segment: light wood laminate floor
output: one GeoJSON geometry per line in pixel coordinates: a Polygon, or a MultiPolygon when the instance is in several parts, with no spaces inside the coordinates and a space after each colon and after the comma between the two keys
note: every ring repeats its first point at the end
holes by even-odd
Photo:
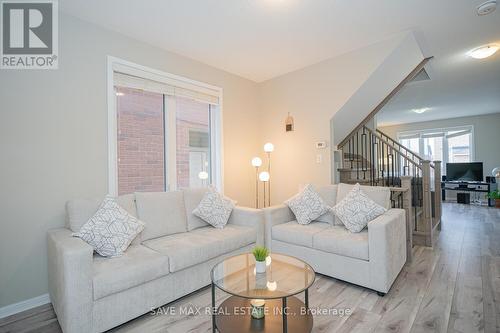
{"type": "MultiPolygon", "coordinates": [[[[496,332],[500,332],[500,209],[447,203],[443,207],[443,217],[442,230],[434,248],[414,247],[414,260],[406,265],[389,292],[385,297],[379,297],[375,292],[328,277],[319,275],[310,292],[310,307],[352,309],[352,314],[348,316],[318,315],[314,317],[314,332],[496,332]]],[[[209,315],[159,315],[147,314],[112,330],[117,333],[140,332],[210,332],[211,324],[209,315]]],[[[61,332],[51,305],[46,305],[0,320],[0,333],[11,332],[61,332]]],[[[210,289],[206,288],[169,305],[178,309],[182,306],[201,307],[210,305],[210,289]]],[[[219,301],[227,296],[219,291],[217,297],[219,301]]]]}

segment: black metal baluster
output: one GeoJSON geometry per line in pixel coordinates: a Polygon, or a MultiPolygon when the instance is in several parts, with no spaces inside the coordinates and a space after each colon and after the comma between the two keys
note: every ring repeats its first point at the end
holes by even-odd
{"type": "Polygon", "coordinates": [[[361,168],[363,171],[363,180],[366,180],[366,173],[368,166],[367,167],[368,161],[368,153],[366,147],[366,138],[365,127],[363,127],[363,132],[361,135],[361,154],[362,158],[361,163],[361,168]]]}
{"type": "Polygon", "coordinates": [[[377,184],[378,186],[381,179],[382,179],[383,161],[382,148],[383,142],[380,140],[379,139],[377,143],[378,155],[377,157],[379,165],[378,169],[377,184]]]}
{"type": "Polygon", "coordinates": [[[374,158],[374,148],[373,143],[374,137],[371,133],[369,137],[370,155],[370,185],[373,186],[374,186],[374,174],[373,174],[375,169],[374,158]]]}
{"type": "Polygon", "coordinates": [[[385,157],[384,148],[385,144],[382,140],[381,143],[381,153],[382,165],[381,172],[382,170],[381,177],[382,183],[383,185],[381,186],[385,186],[385,174],[384,176],[385,170],[385,157]]]}
{"type": "Polygon", "coordinates": [[[352,137],[349,141],[349,158],[351,166],[351,170],[353,168],[354,154],[354,140],[352,137]],[[352,145],[352,149],[351,151],[351,147],[352,145]]]}
{"type": "Polygon", "coordinates": [[[391,186],[394,186],[395,168],[394,151],[391,147],[391,155],[390,153],[391,159],[391,165],[392,171],[391,176],[392,174],[391,181],[391,186]]]}
{"type": "Polygon", "coordinates": [[[400,182],[401,172],[400,168],[401,164],[401,156],[399,150],[396,155],[397,157],[396,163],[397,175],[397,183],[399,187],[400,182]]]}
{"type": "Polygon", "coordinates": [[[391,172],[391,168],[392,164],[389,155],[390,157],[390,146],[386,144],[386,152],[387,166],[387,170],[386,174],[387,178],[387,181],[385,186],[390,186],[391,172]]]}
{"type": "Polygon", "coordinates": [[[356,132],[356,179],[359,180],[359,132],[360,131],[356,132]]]}

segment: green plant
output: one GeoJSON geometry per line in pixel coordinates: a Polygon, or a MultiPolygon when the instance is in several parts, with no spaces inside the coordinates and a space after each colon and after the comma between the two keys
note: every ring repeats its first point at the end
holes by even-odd
{"type": "Polygon", "coordinates": [[[500,199],[500,194],[499,190],[496,190],[491,192],[486,195],[488,197],[486,198],[493,199],[500,199]]]}
{"type": "Polygon", "coordinates": [[[266,247],[260,246],[256,246],[253,250],[252,252],[256,260],[260,262],[265,261],[269,253],[269,251],[266,247]]]}

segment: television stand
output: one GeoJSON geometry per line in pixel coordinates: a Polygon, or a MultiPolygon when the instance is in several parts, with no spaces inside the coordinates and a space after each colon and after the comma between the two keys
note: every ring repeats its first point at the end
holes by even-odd
{"type": "MultiPolygon", "coordinates": [[[[485,198],[487,193],[491,192],[497,189],[497,184],[495,183],[480,182],[466,181],[444,181],[441,183],[442,195],[442,200],[445,201],[446,199],[446,191],[454,191],[458,193],[475,193],[482,194],[482,197],[485,198]]],[[[492,207],[495,206],[495,200],[488,199],[488,206],[492,207]]]]}

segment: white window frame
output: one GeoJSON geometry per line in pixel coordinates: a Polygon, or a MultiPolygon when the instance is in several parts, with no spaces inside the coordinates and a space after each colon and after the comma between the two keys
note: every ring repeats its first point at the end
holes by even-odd
{"type": "Polygon", "coordinates": [[[433,133],[443,133],[443,161],[441,161],[443,166],[443,170],[447,170],[445,169],[446,163],[449,163],[449,150],[448,140],[445,133],[452,131],[470,131],[470,139],[469,143],[470,151],[470,156],[471,162],[475,162],[475,144],[474,125],[464,125],[462,126],[451,127],[441,128],[435,128],[431,129],[419,130],[405,131],[397,132],[397,139],[399,143],[401,139],[412,138],[419,138],[419,149],[421,154],[424,150],[423,139],[425,135],[433,133]]]}
{"type": "MultiPolygon", "coordinates": [[[[223,148],[222,144],[223,122],[223,88],[197,81],[173,74],[154,69],[112,56],[107,56],[107,83],[108,133],[107,137],[108,143],[108,193],[114,196],[118,196],[118,147],[116,98],[113,75],[115,66],[120,66],[120,72],[123,72],[122,68],[130,68],[132,75],[140,70],[144,79],[156,80],[162,78],[183,82],[191,86],[199,86],[202,93],[204,89],[209,89],[217,92],[219,104],[210,106],[210,137],[211,169],[211,183],[223,194],[224,186],[223,177],[224,173],[223,166],[223,148]]],[[[176,151],[175,112],[166,112],[165,127],[169,126],[165,136],[165,144],[166,162],[165,167],[167,190],[175,190],[177,186],[176,161],[176,151]]],[[[175,110],[175,98],[166,98],[166,110],[175,110]]]]}

